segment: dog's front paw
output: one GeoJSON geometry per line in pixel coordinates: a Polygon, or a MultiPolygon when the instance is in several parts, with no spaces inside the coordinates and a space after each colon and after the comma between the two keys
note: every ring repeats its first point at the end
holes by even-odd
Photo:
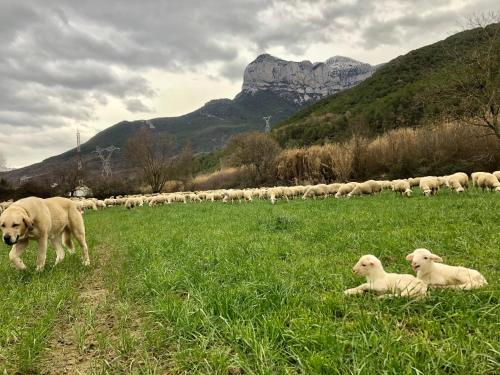
{"type": "Polygon", "coordinates": [[[24,264],[19,265],[18,267],[16,267],[18,271],[23,272],[24,272],[28,269],[27,268],[24,264]]]}
{"type": "Polygon", "coordinates": [[[90,260],[88,259],[84,259],[82,262],[84,266],[88,267],[89,265],[90,267],[90,260]]]}
{"type": "Polygon", "coordinates": [[[36,272],[42,272],[44,269],[44,265],[37,265],[36,268],[36,272]]]}

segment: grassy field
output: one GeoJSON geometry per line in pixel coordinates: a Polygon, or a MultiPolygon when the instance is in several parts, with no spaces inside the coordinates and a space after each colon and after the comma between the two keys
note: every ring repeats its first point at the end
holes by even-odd
{"type": "MultiPolygon", "coordinates": [[[[245,204],[210,203],[146,207],[128,211],[120,207],[85,214],[92,266],[83,270],[78,256],[69,256],[56,268],[48,266],[42,274],[34,274],[35,251],[32,245],[25,256],[30,272],[20,274],[9,266],[6,245],[0,265],[0,369],[10,373],[51,373],[232,374],[494,374],[500,372],[500,320],[498,271],[500,264],[500,194],[486,194],[476,191],[458,195],[444,191],[432,199],[418,195],[407,200],[387,192],[377,197],[280,202],[273,207],[268,201],[245,204]],[[360,256],[369,253],[379,256],[387,271],[412,273],[405,255],[417,247],[427,247],[442,256],[447,263],[465,265],[480,270],[490,283],[485,289],[473,291],[432,290],[425,300],[391,299],[381,300],[369,295],[347,298],[341,292],[364,282],[349,271],[360,256]]],[[[52,263],[56,257],[51,249],[48,262],[52,263]]]]}

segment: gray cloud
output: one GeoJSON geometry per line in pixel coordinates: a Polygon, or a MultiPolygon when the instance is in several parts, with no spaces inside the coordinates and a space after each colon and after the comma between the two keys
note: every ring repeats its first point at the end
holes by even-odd
{"type": "Polygon", "coordinates": [[[147,106],[141,101],[138,99],[129,99],[125,101],[125,103],[126,107],[129,112],[134,113],[151,113],[152,109],[147,106]]]}

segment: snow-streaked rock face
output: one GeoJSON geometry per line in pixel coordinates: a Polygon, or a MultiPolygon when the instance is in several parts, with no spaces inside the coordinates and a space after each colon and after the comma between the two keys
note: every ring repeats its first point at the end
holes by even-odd
{"type": "Polygon", "coordinates": [[[297,103],[301,104],[312,100],[316,100],[354,86],[373,74],[375,67],[343,56],[335,56],[323,62],[313,64],[309,61],[296,62],[281,60],[268,54],[264,54],[259,56],[245,68],[242,93],[251,94],[261,90],[270,90],[297,103]]]}

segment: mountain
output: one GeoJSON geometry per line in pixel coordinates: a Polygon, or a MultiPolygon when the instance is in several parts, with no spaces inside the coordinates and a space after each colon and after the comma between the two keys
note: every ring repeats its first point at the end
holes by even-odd
{"type": "MultiPolygon", "coordinates": [[[[100,173],[100,162],[94,152],[97,147],[106,147],[113,145],[122,149],[130,137],[141,127],[147,127],[157,133],[167,132],[175,137],[178,150],[190,140],[195,153],[208,152],[221,148],[231,135],[252,130],[263,130],[265,124],[262,116],[271,116],[271,124],[275,124],[289,117],[306,105],[333,93],[355,85],[373,73],[375,67],[344,57],[336,56],[323,63],[299,62],[285,61],[264,53],[259,56],[245,68],[242,90],[234,99],[219,99],[210,101],[200,108],[184,116],[156,118],[151,120],[125,121],[116,124],[100,132],[81,146],[81,153],[87,172],[100,173]]],[[[67,163],[76,163],[76,149],[64,153],[47,159],[42,162],[7,173],[7,177],[14,178],[41,176],[48,174],[67,163]]],[[[112,167],[115,172],[125,170],[130,167],[122,151],[116,151],[112,157],[112,167]]]]}
{"type": "Polygon", "coordinates": [[[363,63],[347,57],[335,56],[323,62],[313,63],[309,61],[295,62],[282,60],[264,53],[246,67],[244,74],[244,81],[241,94],[254,93],[264,90],[274,92],[279,96],[300,104],[315,101],[343,90],[353,87],[373,74],[375,68],[369,64],[363,63]]]}
{"type": "MultiPolygon", "coordinates": [[[[400,56],[377,68],[373,75],[354,87],[323,99],[299,111],[291,117],[277,124],[272,130],[273,135],[283,146],[299,146],[347,138],[352,134],[353,128],[366,134],[380,134],[393,128],[415,126],[438,120],[450,112],[463,109],[463,104],[446,94],[461,89],[456,82],[466,79],[456,72],[466,72],[470,67],[466,60],[474,58],[473,50],[486,46],[484,30],[472,29],[451,36],[444,40],[412,51],[405,55],[400,56]]],[[[494,28],[500,28],[500,24],[491,24],[486,31],[495,33],[494,28]]],[[[500,57],[500,44],[494,52],[500,57]]]]}

